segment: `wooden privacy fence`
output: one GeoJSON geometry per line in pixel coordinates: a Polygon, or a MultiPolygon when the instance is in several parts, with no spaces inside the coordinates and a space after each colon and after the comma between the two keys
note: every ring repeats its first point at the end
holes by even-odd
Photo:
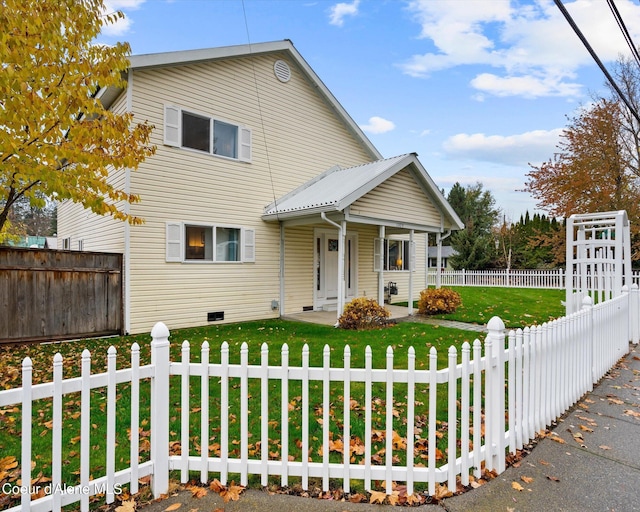
{"type": "Polygon", "coordinates": [[[57,251],[0,247],[0,343],[46,340],[54,340],[107,335],[123,333],[122,271],[122,254],[57,251]]]}
{"type": "Polygon", "coordinates": [[[290,365],[288,346],[282,346],[279,364],[269,364],[269,348],[262,344],[259,364],[250,364],[247,344],[241,346],[238,363],[230,363],[230,346],[223,342],[219,362],[211,362],[208,341],[201,346],[199,361],[192,362],[189,342],[182,343],[180,361],[170,361],[169,330],[160,322],[152,329],[151,364],[140,366],[138,344],[132,347],[130,368],[116,369],[116,349],[109,348],[107,373],[90,375],[90,353],[83,352],[81,377],[63,380],[61,355],[55,355],[53,383],[31,385],[32,364],[28,357],[23,364],[23,387],[0,392],[0,408],[20,405],[22,413],[21,482],[32,482],[32,443],[32,402],[49,397],[53,400],[51,492],[34,500],[25,491],[20,505],[8,510],[58,511],[61,506],[79,501],[83,510],[88,510],[90,495],[104,493],[109,504],[124,484],[136,493],[139,477],[150,475],[153,494],[157,497],[168,489],[170,471],[179,471],[183,483],[195,471],[204,483],[214,476],[225,485],[236,474],[244,486],[250,475],[259,475],[262,486],[273,475],[286,487],[294,477],[305,490],[311,477],[321,478],[324,491],[333,479],[348,494],[352,480],[360,480],[368,491],[375,481],[386,481],[385,493],[392,494],[392,482],[405,482],[410,496],[419,484],[431,496],[439,483],[455,492],[457,479],[467,486],[471,475],[480,476],[482,467],[499,473],[505,470],[506,452],[514,453],[564,412],[628,352],[630,340],[636,344],[640,333],[638,287],[634,285],[631,291],[594,306],[587,296],[583,309],[571,315],[539,326],[505,333],[501,319],[491,318],[485,342],[463,343],[460,356],[454,346],[448,350],[448,364],[438,369],[436,350],[432,346],[425,369],[416,369],[415,351],[409,347],[406,369],[394,368],[394,350],[387,348],[385,368],[373,368],[371,349],[367,346],[363,367],[352,367],[350,347],[345,348],[340,366],[331,365],[329,346],[324,348],[320,365],[311,365],[310,348],[304,345],[299,366],[290,365]],[[62,481],[63,396],[80,393],[80,460],[79,483],[62,481]],[[105,432],[106,460],[104,467],[91,467],[90,450],[97,434],[105,432]],[[96,425],[91,413],[92,392],[101,389],[106,405],[106,425],[96,425]],[[130,408],[118,414],[116,395],[119,384],[130,386],[130,408]],[[140,461],[142,425],[150,425],[150,448],[147,460],[140,461]],[[149,417],[141,420],[141,387],[151,383],[149,417]],[[352,462],[351,440],[360,433],[365,444],[359,464],[352,462]],[[272,448],[270,417],[279,419],[279,448],[275,454],[272,448]],[[447,424],[446,450],[438,450],[439,413],[447,424]],[[290,423],[293,388],[301,406],[299,423],[290,423]],[[116,444],[127,447],[130,461],[116,460],[116,444]],[[384,413],[378,421],[373,418],[372,403],[384,403],[384,413]],[[373,454],[373,438],[384,441],[384,450],[373,454]],[[342,455],[331,454],[331,444],[341,439],[342,455]],[[311,389],[321,389],[319,403],[311,403],[311,389]],[[296,456],[289,452],[293,435],[300,445],[296,456]],[[130,437],[116,441],[116,433],[129,429],[130,437]],[[363,410],[353,408],[353,397],[363,400],[363,410]],[[220,417],[211,414],[212,403],[220,404],[220,417]],[[240,440],[230,437],[231,423],[240,433],[240,440]],[[402,411],[394,405],[396,397],[407,403],[402,411]],[[249,414],[260,419],[250,432],[249,414]],[[208,444],[214,431],[220,443],[208,444]],[[310,434],[319,422],[322,434],[310,434]],[[447,410],[437,410],[444,401],[447,410]],[[310,411],[321,411],[320,419],[310,411]]]}

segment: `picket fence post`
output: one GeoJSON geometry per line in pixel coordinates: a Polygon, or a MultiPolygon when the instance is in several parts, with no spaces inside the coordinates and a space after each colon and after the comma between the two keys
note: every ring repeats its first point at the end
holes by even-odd
{"type": "Polygon", "coordinates": [[[487,324],[488,333],[485,339],[485,358],[486,362],[485,375],[485,455],[486,468],[490,470],[496,470],[499,474],[505,471],[506,465],[505,448],[506,450],[505,435],[505,373],[504,366],[505,336],[505,324],[499,317],[493,316],[487,324]]]}
{"type": "Polygon", "coordinates": [[[170,345],[168,340],[170,332],[164,323],[158,322],[154,326],[151,332],[151,363],[153,367],[153,376],[151,380],[151,402],[150,406],[151,414],[151,460],[153,461],[152,492],[155,498],[159,498],[161,494],[166,493],[169,486],[169,394],[170,345]]]}
{"type": "Polygon", "coordinates": [[[640,290],[637,283],[632,283],[630,289],[629,317],[630,323],[630,336],[633,344],[638,344],[640,340],[640,290]]]}
{"type": "Polygon", "coordinates": [[[595,365],[596,358],[595,357],[596,352],[594,327],[593,318],[593,300],[591,296],[587,295],[582,299],[582,309],[588,311],[587,318],[587,327],[586,331],[588,338],[588,345],[586,348],[588,359],[588,366],[590,377],[587,390],[592,392],[593,388],[593,384],[597,381],[595,365]]]}

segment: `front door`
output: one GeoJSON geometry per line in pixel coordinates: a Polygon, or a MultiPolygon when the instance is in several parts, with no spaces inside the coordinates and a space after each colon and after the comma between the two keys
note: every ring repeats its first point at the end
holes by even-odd
{"type": "MultiPolygon", "coordinates": [[[[338,294],[339,252],[339,243],[338,232],[333,230],[317,230],[315,234],[315,280],[314,309],[336,310],[338,294]]],[[[345,297],[346,301],[353,299],[356,295],[357,287],[356,271],[357,267],[356,260],[356,246],[357,236],[348,234],[345,241],[345,297]]]]}

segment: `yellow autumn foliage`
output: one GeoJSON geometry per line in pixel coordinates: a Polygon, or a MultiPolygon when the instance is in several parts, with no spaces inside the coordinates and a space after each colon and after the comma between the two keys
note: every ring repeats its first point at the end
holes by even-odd
{"type": "Polygon", "coordinates": [[[0,76],[0,209],[0,233],[5,224],[10,209],[19,198],[25,197],[35,206],[43,206],[46,198],[75,201],[99,215],[109,215],[135,224],[143,221],[124,212],[123,205],[141,200],[138,196],[113,186],[108,180],[109,173],[119,169],[136,169],[143,160],[154,153],[155,147],[148,145],[152,125],[135,122],[131,113],[117,113],[105,110],[100,98],[100,91],[107,87],[126,88],[125,72],[128,68],[129,45],[125,43],[107,46],[94,43],[102,27],[116,22],[122,13],[107,14],[103,0],[0,0],[0,61],[2,65],[0,76]]]}

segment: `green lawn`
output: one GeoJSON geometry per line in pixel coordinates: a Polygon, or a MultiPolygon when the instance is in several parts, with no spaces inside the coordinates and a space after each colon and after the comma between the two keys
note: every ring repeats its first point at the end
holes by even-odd
{"type": "MultiPolygon", "coordinates": [[[[455,313],[444,315],[436,315],[432,317],[472,323],[485,324],[494,316],[499,316],[508,328],[521,328],[535,324],[540,324],[565,315],[565,310],[561,303],[565,297],[565,290],[489,287],[448,287],[461,295],[462,304],[455,313]]],[[[417,299],[413,306],[417,308],[418,304],[417,299]]]]}
{"type": "MultiPolygon", "coordinates": [[[[282,344],[288,343],[290,366],[300,366],[303,344],[310,345],[310,366],[321,366],[323,346],[330,345],[332,367],[342,367],[344,346],[351,346],[351,367],[363,367],[365,346],[372,346],[374,368],[385,368],[387,346],[393,347],[395,368],[406,368],[408,347],[415,347],[417,369],[427,369],[429,350],[434,346],[438,352],[438,367],[443,368],[447,362],[447,350],[452,344],[458,348],[466,341],[472,343],[478,333],[445,328],[416,322],[403,322],[386,329],[370,331],[346,331],[327,326],[279,320],[269,320],[177,330],[171,333],[171,359],[179,362],[182,340],[190,340],[193,362],[199,361],[199,347],[205,339],[211,346],[210,363],[220,362],[220,346],[224,340],[230,345],[230,363],[239,363],[242,342],[249,344],[249,364],[260,364],[260,347],[265,342],[269,347],[269,365],[280,365],[282,344]]],[[[20,386],[21,360],[28,355],[34,363],[34,383],[50,381],[52,356],[59,351],[64,357],[64,377],[80,376],[80,354],[86,347],[92,352],[92,372],[106,371],[106,350],[112,344],[118,349],[117,368],[128,367],[132,342],[137,342],[141,348],[141,365],[150,363],[150,335],[144,335],[0,348],[1,375],[0,390],[20,386]]],[[[496,288],[455,288],[461,294],[463,304],[455,314],[442,317],[470,322],[485,323],[493,315],[500,315],[509,327],[540,323],[560,314],[561,291],[496,288]]],[[[77,483],[79,458],[79,396],[67,396],[63,401],[63,479],[77,483]]],[[[50,476],[51,400],[39,400],[33,404],[33,452],[36,465],[32,474],[50,476]]],[[[105,463],[105,435],[100,425],[106,421],[106,389],[97,389],[92,394],[91,472],[95,475],[103,474],[105,463]]],[[[20,457],[20,406],[0,409],[0,457],[20,457]]],[[[130,384],[118,385],[116,469],[128,466],[128,407],[130,400],[130,384]]],[[[289,452],[296,460],[300,460],[301,391],[299,381],[289,384],[290,435],[289,452]]],[[[321,438],[322,382],[311,382],[310,387],[310,436],[314,444],[309,457],[314,461],[321,461],[318,443],[321,438]]],[[[260,383],[254,379],[249,384],[249,413],[250,451],[252,457],[260,457],[260,383]]],[[[192,378],[190,384],[190,454],[197,455],[202,441],[200,437],[200,378],[192,378]]],[[[277,459],[280,448],[280,381],[270,381],[269,402],[277,405],[270,414],[269,453],[277,459]]],[[[210,379],[210,437],[207,441],[213,455],[219,448],[219,424],[220,410],[219,381],[210,379]]],[[[235,441],[240,439],[239,379],[230,379],[230,409],[225,412],[230,418],[230,450],[240,450],[235,441]]],[[[353,383],[351,388],[352,410],[352,436],[362,440],[364,433],[364,385],[353,383]]],[[[340,440],[343,421],[342,384],[331,384],[331,431],[333,440],[340,440]]],[[[149,384],[144,382],[141,387],[141,460],[149,460],[149,384]]],[[[179,376],[172,379],[171,412],[171,441],[180,441],[180,423],[179,376]]],[[[399,412],[393,426],[398,435],[406,439],[406,427],[402,420],[406,403],[406,385],[395,384],[394,389],[394,408],[399,412]]],[[[372,400],[374,429],[384,429],[385,405],[384,385],[374,387],[372,400]]],[[[444,453],[446,445],[446,384],[438,387],[438,423],[442,436],[438,444],[444,453]]],[[[416,416],[419,422],[427,418],[428,387],[424,386],[416,392],[416,416]]],[[[340,461],[342,456],[338,449],[331,454],[333,461],[340,461]]],[[[374,446],[374,452],[384,447],[384,439],[374,446]]],[[[416,463],[424,462],[421,454],[416,454],[416,463]]],[[[354,455],[357,464],[363,455],[354,455]]],[[[180,448],[174,443],[174,452],[180,448]]]]}

